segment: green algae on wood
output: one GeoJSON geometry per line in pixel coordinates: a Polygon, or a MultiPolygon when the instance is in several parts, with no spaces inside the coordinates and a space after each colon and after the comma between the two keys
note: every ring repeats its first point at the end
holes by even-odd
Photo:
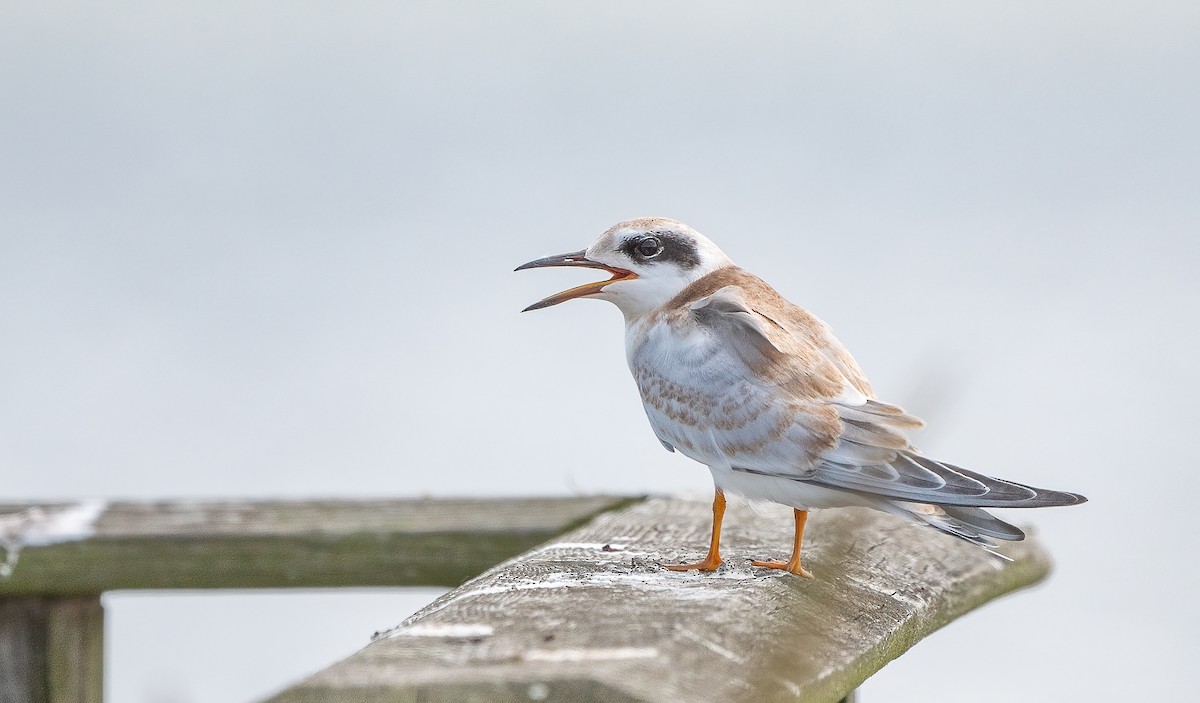
{"type": "MultiPolygon", "coordinates": [[[[0,597],[95,594],[116,589],[315,587],[436,585],[455,586],[502,560],[518,554],[606,510],[617,508],[637,499],[598,496],[562,498],[258,501],[115,502],[107,505],[84,535],[66,541],[21,547],[9,576],[0,578],[0,597]]],[[[31,513],[31,505],[0,505],[0,517],[31,513]]],[[[65,507],[44,506],[45,513],[65,507]]]]}

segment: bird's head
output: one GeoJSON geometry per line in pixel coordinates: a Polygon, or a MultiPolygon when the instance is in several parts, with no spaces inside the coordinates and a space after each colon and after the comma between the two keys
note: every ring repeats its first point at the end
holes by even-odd
{"type": "Polygon", "coordinates": [[[578,286],[548,297],[527,307],[525,311],[544,308],[575,298],[589,297],[611,301],[619,307],[628,319],[634,319],[663,305],[690,284],[713,271],[732,264],[729,258],[711,241],[684,223],[672,219],[655,217],[627,220],[610,228],[585,250],[538,259],[520,266],[516,270],[545,267],[584,267],[600,269],[610,273],[612,278],[578,286]]]}

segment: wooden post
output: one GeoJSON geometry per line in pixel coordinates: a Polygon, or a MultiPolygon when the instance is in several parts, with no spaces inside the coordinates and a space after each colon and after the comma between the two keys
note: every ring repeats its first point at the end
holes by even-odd
{"type": "Polygon", "coordinates": [[[974,547],[881,513],[850,509],[815,513],[806,534],[805,564],[818,578],[811,580],[749,566],[752,559],[788,556],[792,538],[792,511],[781,506],[732,511],[725,522],[724,564],[715,574],[675,573],[662,565],[697,557],[708,542],[711,514],[707,499],[593,497],[560,499],[115,503],[0,508],[0,703],[101,703],[103,615],[98,594],[110,589],[404,585],[459,586],[357,653],[275,696],[274,703],[380,703],[384,701],[539,701],[664,703],[678,701],[849,703],[858,684],[932,631],[993,598],[1039,581],[1049,572],[1049,557],[1033,540],[1002,546],[1007,563],[974,547]],[[467,583],[461,581],[507,558],[467,583]]]}
{"type": "Polygon", "coordinates": [[[0,703],[102,703],[103,638],[103,612],[98,595],[66,598],[32,598],[0,599],[0,703]]]}
{"type": "Polygon", "coordinates": [[[111,589],[401,585],[456,585],[505,558],[518,554],[602,512],[635,502],[636,498],[595,496],[574,498],[339,501],[178,502],[35,505],[0,505],[0,703],[102,703],[103,613],[98,594],[111,589]]]}

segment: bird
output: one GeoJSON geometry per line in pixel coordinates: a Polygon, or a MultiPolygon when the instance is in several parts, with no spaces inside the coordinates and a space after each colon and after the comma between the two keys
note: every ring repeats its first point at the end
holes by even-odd
{"type": "Polygon", "coordinates": [[[716,244],[690,226],[670,218],[648,217],[625,220],[610,228],[584,250],[536,259],[516,268],[581,267],[604,270],[610,278],[573,287],[529,305],[523,312],[547,308],[573,299],[592,298],[614,303],[624,316],[626,358],[652,429],[666,451],[678,452],[708,467],[714,480],[711,535],[707,554],[697,562],[664,565],[672,571],[714,571],[721,565],[720,538],[727,493],[792,506],[794,522],[792,552],[789,560],[752,560],[751,565],[813,578],[800,559],[804,532],[810,510],[858,506],[897,515],[974,544],[1000,557],[995,540],[1019,541],[1026,535],[1018,528],[988,513],[984,508],[1026,508],[1076,505],[1087,501],[1081,494],[1039,488],[985,475],[925,456],[910,441],[909,434],[925,424],[898,406],[879,400],[861,368],[823,320],[789,301],[760,278],[736,265],[716,244]]]}

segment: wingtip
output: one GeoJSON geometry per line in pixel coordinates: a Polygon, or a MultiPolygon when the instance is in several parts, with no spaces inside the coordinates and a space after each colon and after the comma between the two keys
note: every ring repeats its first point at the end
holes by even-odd
{"type": "Polygon", "coordinates": [[[1038,494],[1035,498],[1025,501],[1021,501],[1010,506],[1002,507],[1067,507],[1085,503],[1089,500],[1083,495],[1069,492],[1044,489],[1036,489],[1038,494]]]}

